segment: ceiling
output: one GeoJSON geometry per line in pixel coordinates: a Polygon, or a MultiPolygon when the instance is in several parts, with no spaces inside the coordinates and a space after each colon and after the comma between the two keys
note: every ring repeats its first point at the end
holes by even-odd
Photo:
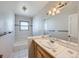
{"type": "MultiPolygon", "coordinates": [[[[48,12],[46,11],[50,9],[50,7],[53,7],[58,3],[53,1],[52,2],[50,1],[51,2],[45,1],[3,1],[5,2],[1,1],[0,2],[0,13],[2,9],[3,12],[3,10],[8,12],[13,11],[15,14],[20,15],[28,16],[32,16],[32,17],[38,14],[40,14],[40,10],[42,13],[48,12]],[[23,11],[22,7],[25,6],[26,6],[27,10],[25,11],[23,11]],[[46,8],[47,8],[47,9],[46,10],[46,8]]],[[[75,4],[76,4],[76,3],[75,2],[75,4]]]]}
{"type": "Polygon", "coordinates": [[[48,2],[49,1],[3,1],[5,2],[1,1],[0,4],[0,9],[5,10],[6,9],[8,11],[13,10],[14,13],[19,15],[32,16],[36,15],[48,2]],[[25,11],[21,8],[24,6],[26,6],[27,10],[25,11]]]}
{"type": "Polygon", "coordinates": [[[18,3],[16,6],[15,13],[21,15],[33,16],[37,14],[48,2],[46,1],[41,1],[43,2],[39,1],[34,1],[22,2],[23,1],[19,2],[18,3]],[[26,6],[27,10],[25,11],[23,11],[22,7],[25,6],[26,6]]]}
{"type": "MultiPolygon", "coordinates": [[[[69,15],[69,14],[77,12],[79,9],[79,5],[78,7],[79,3],[79,2],[75,1],[68,1],[67,7],[66,5],[63,9],[62,9],[58,15],[54,15],[56,16],[61,15],[69,15]]],[[[40,17],[45,19],[46,18],[51,17],[47,15],[48,10],[50,10],[50,9],[55,7],[58,3],[58,1],[51,1],[53,2],[49,2],[42,10],[42,12],[41,10],[39,14],[37,14],[37,16],[41,16],[40,17]]],[[[53,15],[52,17],[54,17],[53,15]]]]}

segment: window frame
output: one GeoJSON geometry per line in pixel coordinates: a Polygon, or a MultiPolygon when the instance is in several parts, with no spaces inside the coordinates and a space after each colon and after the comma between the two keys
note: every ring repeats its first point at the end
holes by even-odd
{"type": "Polygon", "coordinates": [[[21,20],[23,21],[19,21],[19,26],[20,24],[19,29],[21,31],[29,31],[29,21],[25,21],[21,20]],[[27,22],[28,24],[28,30],[21,30],[21,25],[22,27],[21,22],[27,22]]]}

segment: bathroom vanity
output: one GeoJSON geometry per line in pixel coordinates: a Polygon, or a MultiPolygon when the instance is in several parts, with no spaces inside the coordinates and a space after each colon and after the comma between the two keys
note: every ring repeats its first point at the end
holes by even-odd
{"type": "Polygon", "coordinates": [[[74,49],[69,48],[65,46],[58,41],[53,41],[55,40],[52,41],[48,39],[40,38],[36,39],[32,39],[31,50],[30,51],[33,59],[34,58],[74,58],[78,57],[78,51],[74,49]]]}
{"type": "Polygon", "coordinates": [[[33,48],[32,55],[33,53],[34,57],[39,58],[44,58],[55,57],[51,55],[40,46],[38,42],[37,44],[37,42],[33,40],[32,43],[33,44],[32,47],[33,48]]]}

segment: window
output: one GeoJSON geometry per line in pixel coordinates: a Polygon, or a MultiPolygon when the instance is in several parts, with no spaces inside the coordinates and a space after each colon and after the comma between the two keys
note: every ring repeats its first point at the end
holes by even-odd
{"type": "Polygon", "coordinates": [[[20,30],[28,30],[29,28],[29,23],[26,21],[20,21],[20,30]]]}

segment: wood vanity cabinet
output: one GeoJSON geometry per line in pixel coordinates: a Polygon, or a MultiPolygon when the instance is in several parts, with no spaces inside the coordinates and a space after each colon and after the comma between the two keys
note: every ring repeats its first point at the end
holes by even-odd
{"type": "Polygon", "coordinates": [[[32,43],[28,46],[30,46],[29,49],[29,58],[35,58],[36,56],[36,52],[35,54],[36,49],[36,45],[34,41],[32,41],[32,43]]]}
{"type": "Polygon", "coordinates": [[[53,58],[53,56],[52,56],[46,52],[42,47],[41,49],[41,45],[40,47],[35,41],[32,41],[31,49],[33,50],[31,52],[32,58],[53,58]]]}
{"type": "Polygon", "coordinates": [[[38,59],[38,57],[41,58],[51,58],[53,56],[51,56],[44,50],[39,46],[37,44],[37,50],[36,55],[38,59]]]}

